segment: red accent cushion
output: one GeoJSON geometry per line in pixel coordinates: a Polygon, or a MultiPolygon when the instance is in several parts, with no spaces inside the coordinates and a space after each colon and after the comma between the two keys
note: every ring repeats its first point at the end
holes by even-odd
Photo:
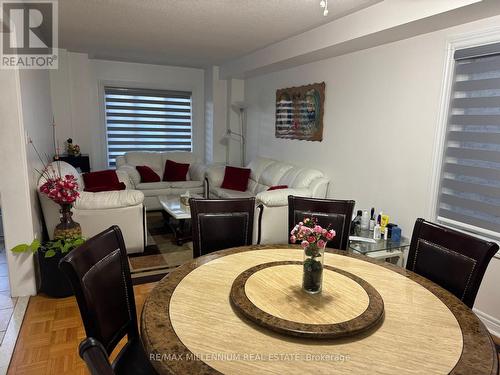
{"type": "Polygon", "coordinates": [[[249,177],[250,177],[251,170],[249,169],[226,166],[225,171],[223,182],[221,188],[239,191],[243,192],[247,190],[249,177]]]}
{"type": "Polygon", "coordinates": [[[288,187],[288,185],[275,185],[277,186],[272,186],[267,190],[270,191],[282,189],[287,189],[288,187]]]}
{"type": "Polygon", "coordinates": [[[136,166],[136,168],[140,175],[141,179],[141,183],[160,182],[161,180],[160,176],[149,167],[147,166],[136,166]]]}
{"type": "Polygon", "coordinates": [[[171,160],[167,160],[165,164],[164,174],[163,177],[163,181],[171,181],[169,182],[178,181],[186,181],[186,176],[188,172],[190,164],[177,163],[177,162],[171,160]]]}
{"type": "Polygon", "coordinates": [[[84,191],[91,191],[92,189],[106,187],[116,187],[120,182],[117,175],[115,170],[103,170],[101,171],[91,172],[83,174],[83,178],[85,187],[84,191]]]}
{"type": "Polygon", "coordinates": [[[117,183],[119,184],[103,186],[97,186],[90,188],[85,187],[84,191],[89,192],[94,192],[92,193],[107,191],[112,191],[123,190],[127,189],[125,183],[121,182],[117,183]]]}

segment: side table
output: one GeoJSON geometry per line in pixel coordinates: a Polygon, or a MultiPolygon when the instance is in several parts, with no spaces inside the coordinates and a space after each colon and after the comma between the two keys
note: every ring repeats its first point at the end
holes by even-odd
{"type": "MultiPolygon", "coordinates": [[[[81,173],[86,173],[90,172],[90,160],[89,155],[85,155],[83,154],[76,156],[69,155],[65,154],[59,156],[58,160],[63,161],[71,165],[76,168],[81,170],[81,173]]],[[[56,157],[54,157],[54,160],[56,160],[56,157]]]]}
{"type": "MultiPolygon", "coordinates": [[[[401,237],[400,241],[391,241],[391,239],[386,240],[382,239],[376,241],[375,243],[371,242],[355,241],[349,240],[349,250],[355,253],[362,254],[375,259],[383,259],[387,261],[398,265],[404,268],[405,258],[405,251],[410,245],[410,240],[405,237],[401,237]]],[[[372,239],[373,237],[373,231],[362,230],[359,236],[372,239]]]]}

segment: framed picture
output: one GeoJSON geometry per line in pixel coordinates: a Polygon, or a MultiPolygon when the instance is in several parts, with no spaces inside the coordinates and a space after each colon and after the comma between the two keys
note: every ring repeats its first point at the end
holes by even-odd
{"type": "Polygon", "coordinates": [[[277,138],[281,138],[313,141],[322,141],[323,137],[323,118],[324,112],[325,82],[302,86],[280,89],[276,91],[276,113],[275,134],[277,138]]]}

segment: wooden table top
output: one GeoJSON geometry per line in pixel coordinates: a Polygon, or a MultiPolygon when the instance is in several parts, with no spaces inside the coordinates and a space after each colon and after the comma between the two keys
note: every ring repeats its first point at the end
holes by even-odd
{"type": "MultiPolygon", "coordinates": [[[[159,282],[146,301],[141,320],[142,339],[153,365],[159,374],[299,374],[310,373],[329,374],[333,373],[352,374],[498,374],[498,361],[494,345],[485,327],[468,307],[451,294],[428,280],[404,269],[359,255],[333,250],[325,254],[325,264],[347,271],[367,281],[381,294],[385,308],[384,321],[374,330],[352,337],[333,340],[320,340],[290,337],[275,333],[248,321],[234,311],[229,300],[231,286],[238,275],[250,268],[266,262],[302,260],[302,250],[295,246],[277,245],[273,246],[255,246],[225,250],[198,258],[180,267],[159,282]]],[[[288,304],[297,307],[297,301],[287,300],[285,293],[272,300],[265,300],[265,294],[254,294],[258,288],[265,288],[266,275],[262,274],[249,286],[249,293],[261,307],[287,318],[309,321],[303,313],[295,314],[288,304]]],[[[341,314],[332,310],[335,321],[348,319],[357,314],[367,303],[362,297],[359,302],[345,301],[350,307],[341,314]]],[[[320,306],[312,322],[329,321],[329,314],[324,314],[320,306]]],[[[327,278],[327,289],[326,298],[336,284],[327,278]]],[[[297,278],[296,285],[300,288],[301,279],[297,278]]],[[[331,309],[333,305],[326,303],[326,308],[331,309]]]]}

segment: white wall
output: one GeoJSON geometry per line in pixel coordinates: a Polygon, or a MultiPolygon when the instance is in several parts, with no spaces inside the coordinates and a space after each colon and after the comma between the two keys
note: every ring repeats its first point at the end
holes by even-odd
{"type": "MultiPolygon", "coordinates": [[[[52,115],[50,93],[49,75],[47,71],[37,70],[24,71],[0,70],[0,190],[6,249],[8,250],[20,243],[29,243],[36,237],[41,238],[41,218],[36,191],[38,176],[34,169],[40,169],[41,164],[35,155],[31,147],[27,143],[27,135],[32,139],[40,153],[52,156],[53,150],[51,139],[51,129],[52,115]]],[[[22,296],[35,294],[36,290],[33,258],[32,254],[13,254],[7,251],[11,296],[22,296]]]]}
{"type": "MultiPolygon", "coordinates": [[[[435,139],[445,62],[447,38],[467,32],[498,26],[500,17],[489,19],[313,63],[245,80],[245,99],[249,106],[247,115],[248,157],[265,156],[323,170],[332,179],[328,197],[343,199],[355,199],[357,208],[369,208],[373,206],[389,214],[392,220],[402,227],[403,235],[410,236],[416,217],[432,218],[431,186],[433,170],[433,153],[437,146],[435,139]],[[326,90],[323,143],[277,139],[274,135],[275,89],[326,81],[326,90]]],[[[481,293],[476,303],[477,309],[500,321],[500,306],[497,302],[500,296],[500,274],[489,270],[499,266],[500,259],[494,258],[482,286],[481,293]]]]}
{"type": "Polygon", "coordinates": [[[43,161],[42,162],[31,144],[27,146],[27,157],[31,204],[33,221],[33,226],[36,233],[41,234],[43,224],[42,219],[42,215],[38,200],[37,188],[39,177],[37,170],[41,171],[45,163],[48,163],[54,154],[53,129],[53,120],[50,90],[50,83],[48,71],[38,70],[22,70],[20,73],[20,83],[22,110],[24,130],[33,143],[41,157],[43,161]]]}
{"type": "Polygon", "coordinates": [[[205,160],[207,164],[216,163],[224,163],[226,160],[226,155],[228,144],[223,140],[227,127],[227,111],[228,85],[226,80],[219,80],[219,69],[216,65],[205,69],[205,160]]]}
{"type": "Polygon", "coordinates": [[[204,71],[199,69],[164,66],[89,59],[86,54],[76,53],[60,50],[60,70],[51,72],[52,95],[54,112],[57,125],[57,137],[63,150],[64,141],[70,136],[73,141],[81,146],[82,152],[90,154],[93,169],[103,169],[107,167],[106,158],[106,151],[105,132],[102,103],[103,105],[102,85],[107,84],[122,85],[128,87],[192,91],[193,117],[193,150],[202,161],[205,157],[204,146],[204,71]]]}

